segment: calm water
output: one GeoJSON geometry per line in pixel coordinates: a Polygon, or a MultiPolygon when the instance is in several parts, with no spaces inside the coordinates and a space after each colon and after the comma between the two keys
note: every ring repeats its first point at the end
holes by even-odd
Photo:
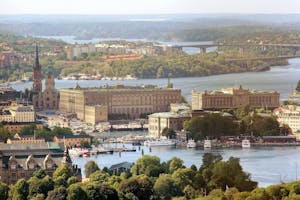
{"type": "MultiPolygon", "coordinates": [[[[281,100],[286,100],[297,83],[300,78],[300,58],[290,59],[288,66],[284,66],[272,67],[271,71],[263,72],[253,72],[218,75],[202,77],[174,78],[171,80],[176,88],[180,88],[182,90],[182,94],[189,102],[191,98],[191,90],[194,89],[201,91],[219,89],[227,87],[237,87],[240,85],[253,89],[266,90],[275,90],[281,93],[281,100]]],[[[58,89],[75,87],[76,83],[83,87],[102,86],[108,84],[121,84],[130,85],[151,84],[155,84],[161,86],[165,86],[167,83],[167,79],[139,79],[141,80],[119,81],[97,80],[56,80],[56,86],[58,89]]],[[[12,86],[18,90],[22,90],[32,87],[32,81],[27,83],[21,83],[12,86]]]]}
{"type": "MultiPolygon", "coordinates": [[[[186,166],[190,166],[194,163],[198,168],[202,162],[202,157],[204,153],[209,152],[220,153],[225,160],[232,156],[240,158],[240,162],[244,170],[250,173],[253,180],[258,181],[260,186],[265,186],[282,182],[280,181],[287,182],[292,181],[296,179],[297,169],[300,173],[300,147],[265,147],[245,149],[219,149],[213,150],[193,149],[165,147],[152,147],[151,153],[147,147],[141,147],[144,151],[145,154],[155,155],[160,157],[161,161],[166,161],[175,156],[181,158],[186,166]]],[[[126,161],[131,162],[135,162],[138,158],[142,156],[141,151],[131,152],[122,153],[121,156],[117,153],[110,155],[99,155],[88,158],[74,158],[73,162],[78,165],[83,169],[86,162],[91,159],[97,162],[100,167],[110,167],[111,165],[126,161]]],[[[298,178],[300,178],[299,174],[298,178]]]]}

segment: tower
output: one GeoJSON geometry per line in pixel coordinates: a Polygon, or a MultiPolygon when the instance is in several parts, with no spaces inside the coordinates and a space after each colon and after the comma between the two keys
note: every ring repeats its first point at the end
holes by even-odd
{"type": "Polygon", "coordinates": [[[35,59],[35,63],[33,69],[33,92],[38,93],[42,92],[42,76],[41,67],[39,63],[39,57],[38,46],[36,42],[35,59]]]}

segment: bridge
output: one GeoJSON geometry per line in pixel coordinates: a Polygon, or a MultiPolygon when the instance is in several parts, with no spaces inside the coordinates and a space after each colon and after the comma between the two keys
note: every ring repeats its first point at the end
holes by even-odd
{"type": "Polygon", "coordinates": [[[299,58],[300,56],[300,55],[296,55],[294,56],[279,56],[273,57],[275,56],[271,57],[260,57],[244,58],[229,59],[225,59],[226,62],[238,62],[251,61],[255,61],[262,60],[269,61],[286,59],[299,58]]]}
{"type": "Polygon", "coordinates": [[[182,50],[182,48],[199,48],[201,54],[205,54],[207,48],[218,47],[238,47],[241,55],[244,55],[245,48],[250,47],[260,47],[264,49],[265,49],[268,47],[290,48],[292,48],[296,50],[300,49],[300,44],[257,44],[239,43],[235,44],[219,43],[214,43],[210,44],[195,44],[177,45],[173,45],[172,47],[182,50]]]}

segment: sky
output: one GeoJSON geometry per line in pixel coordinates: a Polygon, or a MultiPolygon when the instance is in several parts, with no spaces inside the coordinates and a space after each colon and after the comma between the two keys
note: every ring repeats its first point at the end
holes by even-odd
{"type": "Polygon", "coordinates": [[[282,13],[282,14],[293,13],[300,14],[300,0],[0,0],[0,14],[95,14],[99,15],[104,14],[157,14],[184,13],[277,13],[275,14],[282,13]]]}

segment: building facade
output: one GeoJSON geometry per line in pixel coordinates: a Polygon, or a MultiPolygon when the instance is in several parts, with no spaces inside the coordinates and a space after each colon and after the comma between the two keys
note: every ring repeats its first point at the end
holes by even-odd
{"type": "Polygon", "coordinates": [[[53,76],[47,75],[45,82],[46,87],[44,91],[43,92],[42,85],[42,74],[41,67],[39,63],[39,57],[38,48],[36,44],[36,55],[33,76],[32,101],[33,105],[36,110],[54,110],[58,109],[59,98],[59,94],[55,87],[55,83],[54,78],[53,76]]]}
{"type": "Polygon", "coordinates": [[[277,119],[277,120],[280,124],[281,125],[288,125],[291,129],[293,134],[298,133],[300,133],[300,106],[292,105],[288,105],[286,106],[280,107],[274,110],[274,112],[273,112],[277,119]]]}
{"type": "MultiPolygon", "coordinates": [[[[117,85],[113,86],[109,86],[96,88],[81,88],[78,86],[72,89],[60,89],[60,96],[59,111],[65,113],[77,113],[77,118],[86,121],[90,117],[88,113],[95,114],[87,110],[91,110],[90,106],[97,106],[101,105],[106,107],[108,116],[113,115],[127,115],[131,118],[138,118],[141,114],[168,111],[171,103],[181,103],[182,101],[180,89],[168,88],[159,88],[155,86],[132,86],[117,85]]],[[[104,116],[101,120],[105,120],[104,116]]]]}
{"type": "Polygon", "coordinates": [[[69,166],[72,169],[73,175],[81,179],[81,171],[77,166],[73,166],[67,150],[62,143],[49,142],[47,143],[35,143],[13,144],[0,144],[0,181],[1,181],[7,184],[13,184],[22,178],[29,179],[37,169],[43,169],[47,175],[52,176],[53,173],[60,165],[65,164],[69,166]]]}
{"type": "Polygon", "coordinates": [[[275,91],[260,91],[245,89],[241,86],[238,88],[233,88],[223,89],[220,91],[209,91],[199,92],[192,90],[192,110],[213,109],[236,108],[241,106],[248,105],[254,107],[275,108],[280,105],[280,94],[275,91]]]}

